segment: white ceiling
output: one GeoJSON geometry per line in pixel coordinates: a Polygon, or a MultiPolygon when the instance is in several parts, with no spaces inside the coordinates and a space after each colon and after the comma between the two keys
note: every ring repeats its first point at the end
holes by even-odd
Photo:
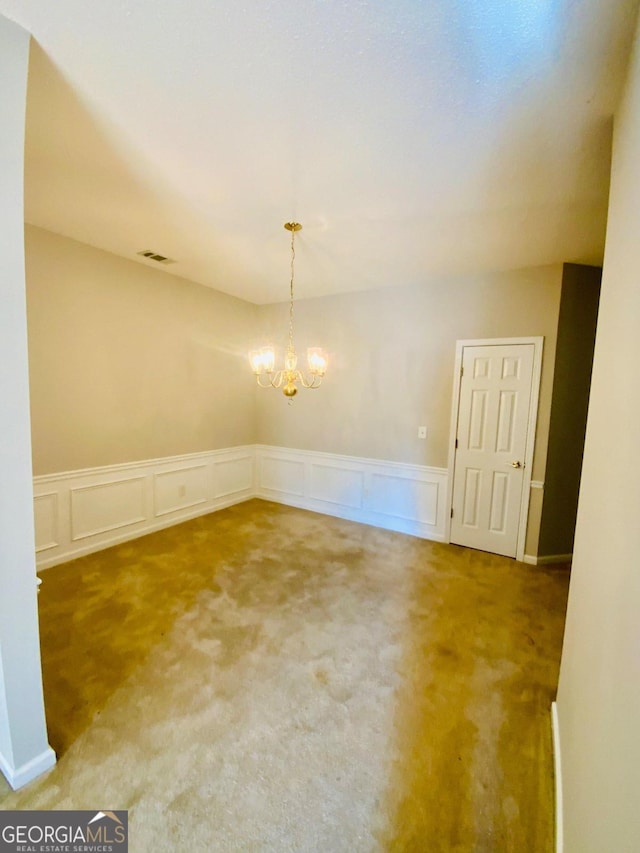
{"type": "Polygon", "coordinates": [[[281,224],[294,217],[304,225],[297,244],[296,291],[297,297],[422,282],[434,276],[570,261],[598,264],[603,253],[612,115],[620,90],[634,27],[637,0],[301,0],[54,0],[0,0],[0,11],[34,33],[27,123],[26,220],[137,261],[136,251],[152,249],[179,261],[164,270],[258,303],[287,299],[289,236],[281,224]]]}

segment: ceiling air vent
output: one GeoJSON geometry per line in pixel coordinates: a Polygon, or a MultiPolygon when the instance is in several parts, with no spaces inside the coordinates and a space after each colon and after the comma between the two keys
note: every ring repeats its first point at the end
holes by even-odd
{"type": "Polygon", "coordinates": [[[151,250],[144,250],[137,253],[138,255],[163,264],[171,264],[176,262],[176,261],[165,256],[159,254],[151,250]]]}

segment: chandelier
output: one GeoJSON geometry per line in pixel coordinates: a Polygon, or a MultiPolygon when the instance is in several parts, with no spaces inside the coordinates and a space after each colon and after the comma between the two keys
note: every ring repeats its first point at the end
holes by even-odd
{"type": "Polygon", "coordinates": [[[288,345],[283,368],[274,371],[275,353],[272,345],[251,352],[249,356],[251,366],[260,387],[281,389],[291,403],[298,391],[298,383],[305,389],[314,389],[319,387],[327,370],[327,358],[321,348],[313,347],[307,349],[307,357],[308,375],[297,367],[298,359],[295,351],[293,337],[294,285],[295,235],[303,226],[296,222],[286,222],[283,227],[291,233],[290,299],[289,310],[289,328],[288,345]]]}

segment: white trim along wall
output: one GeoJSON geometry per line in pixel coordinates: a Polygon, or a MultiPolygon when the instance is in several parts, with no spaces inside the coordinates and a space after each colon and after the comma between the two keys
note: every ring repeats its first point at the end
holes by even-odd
{"type": "Polygon", "coordinates": [[[563,815],[563,791],[560,734],[558,720],[557,703],[554,701],[551,706],[551,719],[553,748],[554,772],[555,810],[555,853],[563,853],[564,844],[563,815]]]}
{"type": "MultiPolygon", "coordinates": [[[[448,510],[448,473],[446,469],[262,445],[252,445],[34,477],[34,500],[37,568],[42,569],[255,497],[434,540],[445,541],[448,510]]],[[[538,558],[525,556],[525,561],[535,563],[538,558]]]]}

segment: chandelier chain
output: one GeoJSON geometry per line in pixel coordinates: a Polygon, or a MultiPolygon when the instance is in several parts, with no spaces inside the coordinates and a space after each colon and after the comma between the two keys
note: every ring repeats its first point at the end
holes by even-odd
{"type": "Polygon", "coordinates": [[[289,349],[293,351],[293,323],[294,301],[294,272],[295,250],[295,246],[294,242],[295,238],[295,228],[292,228],[291,233],[291,241],[290,290],[289,330],[289,349]]]}

